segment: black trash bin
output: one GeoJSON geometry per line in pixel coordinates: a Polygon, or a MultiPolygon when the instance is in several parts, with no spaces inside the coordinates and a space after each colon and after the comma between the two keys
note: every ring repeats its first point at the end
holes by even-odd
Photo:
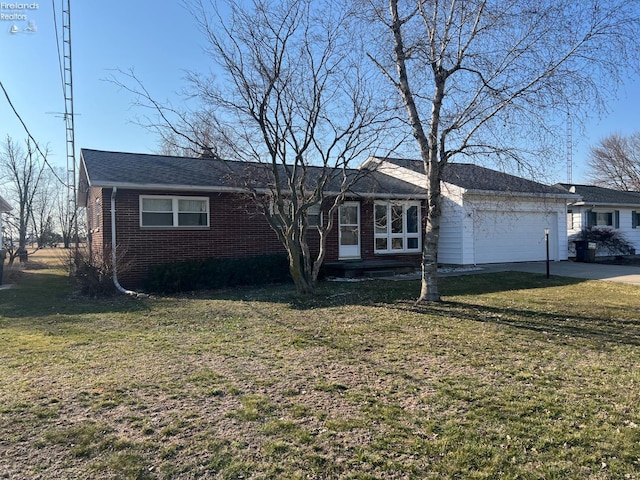
{"type": "Polygon", "coordinates": [[[574,241],[576,253],[576,261],[579,262],[591,263],[595,262],[596,250],[597,246],[595,242],[590,242],[586,240],[582,240],[578,241],[574,241]]]}

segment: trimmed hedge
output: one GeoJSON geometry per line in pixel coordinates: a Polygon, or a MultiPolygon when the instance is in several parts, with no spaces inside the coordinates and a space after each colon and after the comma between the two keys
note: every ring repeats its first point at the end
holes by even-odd
{"type": "Polygon", "coordinates": [[[251,286],[275,283],[282,283],[291,281],[287,255],[265,255],[256,257],[236,258],[211,258],[204,260],[191,260],[158,265],[150,268],[146,279],[145,286],[148,291],[160,293],[172,293],[199,290],[225,288],[237,286],[251,286]]]}

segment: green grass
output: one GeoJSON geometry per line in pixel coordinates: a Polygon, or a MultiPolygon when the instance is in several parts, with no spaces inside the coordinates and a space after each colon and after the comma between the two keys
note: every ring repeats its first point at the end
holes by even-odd
{"type": "Polygon", "coordinates": [[[640,464],[640,288],[626,285],[515,273],[483,274],[442,278],[443,304],[414,304],[420,286],[415,282],[328,283],[311,299],[298,299],[289,286],[212,292],[166,298],[93,300],[75,296],[66,276],[58,270],[23,271],[13,289],[0,291],[0,475],[8,478],[229,479],[384,478],[639,479],[640,464]]]}

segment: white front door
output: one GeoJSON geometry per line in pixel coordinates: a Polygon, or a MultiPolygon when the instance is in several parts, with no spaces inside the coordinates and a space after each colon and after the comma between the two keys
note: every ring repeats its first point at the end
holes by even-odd
{"type": "Polygon", "coordinates": [[[346,202],[339,207],[339,258],[360,258],[360,204],[357,202],[346,202]]]}

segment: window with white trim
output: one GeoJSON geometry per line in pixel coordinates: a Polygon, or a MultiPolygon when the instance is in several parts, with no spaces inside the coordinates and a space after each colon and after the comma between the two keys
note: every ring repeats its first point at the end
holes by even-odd
{"type": "Polygon", "coordinates": [[[100,230],[101,226],[101,219],[102,207],[102,203],[100,199],[96,199],[95,204],[95,222],[94,229],[100,230]]]}
{"type": "Polygon", "coordinates": [[[209,199],[205,197],[152,196],[140,196],[140,227],[154,227],[175,228],[179,227],[196,228],[204,228],[209,227],[209,199]]]}
{"type": "Polygon", "coordinates": [[[376,201],[374,205],[374,248],[376,253],[387,253],[420,252],[420,241],[421,219],[419,202],[390,202],[376,201]]]}
{"type": "Polygon", "coordinates": [[[640,228],[640,211],[633,211],[631,212],[632,220],[632,227],[633,229],[640,228]]]}
{"type": "Polygon", "coordinates": [[[619,228],[619,222],[620,224],[619,215],[619,210],[612,211],[587,211],[587,227],[594,227],[598,226],[603,227],[608,227],[619,228]]]}
{"type": "Polygon", "coordinates": [[[320,204],[315,204],[317,205],[310,206],[307,211],[307,219],[309,227],[321,228],[323,224],[322,222],[323,220],[321,208],[320,204]]]}
{"type": "MultiPolygon", "coordinates": [[[[307,223],[308,227],[316,228],[318,229],[322,227],[323,217],[320,203],[308,206],[306,210],[307,223]]],[[[282,199],[285,211],[287,215],[293,216],[293,207],[290,199],[286,198],[282,199]]],[[[280,220],[276,213],[276,206],[274,200],[272,199],[269,206],[269,211],[276,223],[280,224],[280,220]]]]}

